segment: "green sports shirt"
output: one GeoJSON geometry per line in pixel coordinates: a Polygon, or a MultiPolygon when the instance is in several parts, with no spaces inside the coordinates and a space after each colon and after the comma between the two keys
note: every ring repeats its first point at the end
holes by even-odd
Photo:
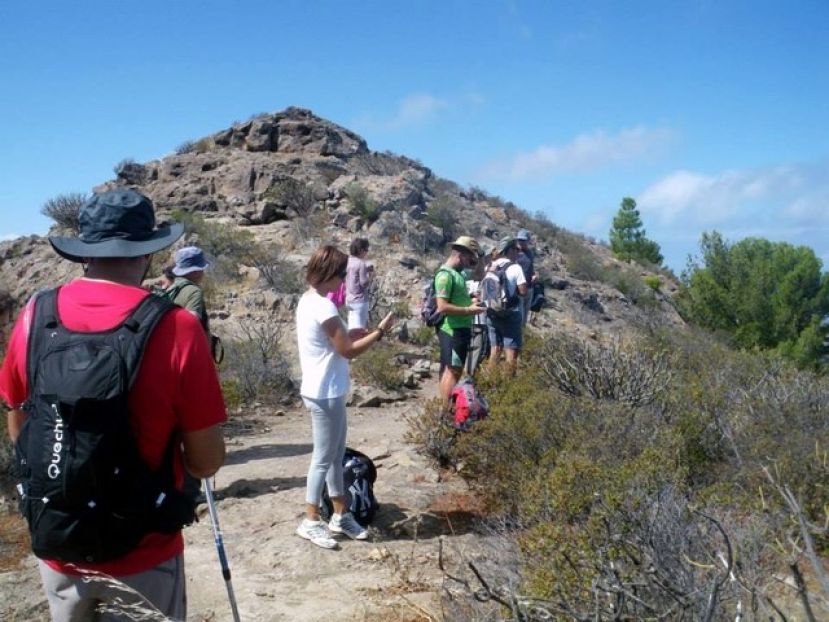
{"type": "MultiPolygon", "coordinates": [[[[435,276],[435,297],[445,299],[451,304],[462,307],[469,307],[473,302],[467,289],[464,277],[460,272],[444,264],[437,272],[435,276]]],[[[440,325],[440,330],[450,335],[454,334],[454,328],[471,328],[473,317],[469,315],[446,315],[444,320],[440,325]]]]}

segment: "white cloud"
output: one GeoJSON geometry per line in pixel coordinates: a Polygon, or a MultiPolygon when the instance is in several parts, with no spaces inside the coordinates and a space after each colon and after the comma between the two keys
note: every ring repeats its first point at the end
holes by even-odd
{"type": "Polygon", "coordinates": [[[7,234],[0,234],[0,242],[3,242],[13,240],[17,238],[22,237],[21,234],[11,233],[7,234]]]}
{"type": "Polygon", "coordinates": [[[422,93],[410,95],[399,102],[397,111],[395,117],[388,123],[393,127],[403,127],[421,123],[430,120],[442,109],[446,108],[448,104],[445,100],[441,99],[429,94],[422,93]]]}
{"type": "Polygon", "coordinates": [[[655,216],[660,223],[668,226],[684,222],[703,226],[716,225],[746,218],[757,218],[758,214],[772,215],[789,225],[808,225],[829,218],[829,182],[827,176],[829,169],[826,165],[781,165],[756,169],[730,170],[711,175],[682,170],[674,172],[646,188],[638,197],[638,204],[643,213],[655,216]]]}
{"type": "Polygon", "coordinates": [[[471,90],[449,97],[439,97],[429,93],[413,93],[398,101],[394,111],[388,115],[365,115],[354,120],[353,125],[358,128],[385,131],[393,131],[420,126],[435,122],[443,115],[457,111],[467,112],[470,108],[482,106],[486,100],[478,91],[471,90]]]}
{"type": "Polygon", "coordinates": [[[591,171],[643,159],[658,154],[675,139],[674,131],[663,128],[639,127],[622,130],[614,135],[599,130],[578,135],[569,143],[562,145],[541,145],[532,151],[517,154],[507,161],[496,161],[483,166],[478,175],[484,179],[505,179],[515,181],[534,179],[545,179],[562,173],[591,171]]]}
{"type": "Polygon", "coordinates": [[[613,214],[606,210],[599,210],[588,215],[583,221],[582,226],[584,232],[590,235],[602,237],[606,237],[613,217],[613,214]]]}

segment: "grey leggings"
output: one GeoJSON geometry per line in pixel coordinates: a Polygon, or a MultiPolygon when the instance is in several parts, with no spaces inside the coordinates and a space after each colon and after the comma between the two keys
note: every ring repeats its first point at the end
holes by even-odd
{"type": "Polygon", "coordinates": [[[345,450],[347,429],[346,396],[324,399],[314,399],[303,397],[303,401],[312,418],[313,453],[307,477],[306,502],[312,505],[319,505],[321,498],[324,484],[327,484],[329,495],[335,497],[344,495],[343,468],[343,458],[345,450]]]}

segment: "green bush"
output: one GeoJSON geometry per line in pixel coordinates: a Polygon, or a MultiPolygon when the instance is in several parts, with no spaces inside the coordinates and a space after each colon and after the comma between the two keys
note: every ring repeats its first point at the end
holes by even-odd
{"type": "Polygon", "coordinates": [[[811,248],[755,238],[747,238],[733,244],[727,241],[717,232],[703,233],[700,243],[702,258],[690,262],[683,276],[683,290],[679,301],[680,309],[686,318],[710,330],[720,330],[728,333],[737,346],[747,349],[774,350],[793,359],[802,367],[820,369],[825,362],[828,350],[825,345],[828,330],[823,321],[829,312],[829,275],[822,271],[822,262],[811,248]]]}
{"type": "Polygon", "coordinates": [[[369,223],[373,223],[379,216],[381,212],[381,207],[379,203],[371,197],[367,190],[363,186],[356,182],[352,182],[344,188],[345,194],[351,204],[354,211],[365,219],[369,223]]]}
{"type": "Polygon", "coordinates": [[[409,332],[409,340],[412,344],[423,347],[431,345],[436,342],[436,336],[434,327],[430,327],[425,325],[419,325],[417,328],[409,332]]]}
{"type": "Polygon", "coordinates": [[[234,411],[241,407],[244,403],[241,384],[237,377],[228,377],[221,380],[221,388],[224,399],[226,409],[230,412],[234,411]]]}
{"type": "Polygon", "coordinates": [[[648,287],[654,291],[659,291],[661,286],[661,279],[656,275],[646,275],[643,279],[643,281],[648,287]]]}
{"type": "Polygon", "coordinates": [[[403,387],[404,378],[402,369],[395,363],[396,347],[389,343],[382,343],[369,349],[354,360],[352,364],[352,371],[354,378],[363,383],[387,390],[397,390],[403,387]]]}

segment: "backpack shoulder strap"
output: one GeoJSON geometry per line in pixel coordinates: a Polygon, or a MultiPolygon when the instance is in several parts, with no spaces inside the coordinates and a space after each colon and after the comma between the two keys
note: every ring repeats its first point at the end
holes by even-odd
{"type": "Polygon", "coordinates": [[[124,357],[127,370],[128,386],[132,387],[143,359],[146,343],[151,333],[163,316],[176,306],[169,300],[158,296],[147,295],[135,308],[116,331],[117,339],[125,346],[124,357]]]}
{"type": "Polygon", "coordinates": [[[185,279],[181,279],[178,283],[171,286],[167,289],[162,292],[163,296],[172,301],[178,296],[181,291],[190,286],[197,287],[195,283],[185,279]]]}
{"type": "Polygon", "coordinates": [[[57,309],[57,299],[59,287],[39,291],[32,298],[30,303],[33,307],[28,336],[26,365],[29,390],[31,393],[37,368],[50,332],[61,326],[57,309]]]}
{"type": "MultiPolygon", "coordinates": [[[[195,288],[201,292],[201,288],[195,283],[184,278],[184,282],[180,282],[176,285],[170,287],[162,292],[163,296],[175,304],[180,304],[175,301],[180,293],[190,287],[195,288]]],[[[200,316],[198,318],[201,324],[206,331],[209,331],[209,323],[206,308],[203,308],[204,313],[200,316]]]]}
{"type": "Polygon", "coordinates": [[[435,273],[433,280],[433,286],[437,276],[441,272],[448,273],[451,279],[450,282],[450,288],[449,297],[451,298],[454,288],[454,276],[447,267],[441,266],[435,273]]]}

